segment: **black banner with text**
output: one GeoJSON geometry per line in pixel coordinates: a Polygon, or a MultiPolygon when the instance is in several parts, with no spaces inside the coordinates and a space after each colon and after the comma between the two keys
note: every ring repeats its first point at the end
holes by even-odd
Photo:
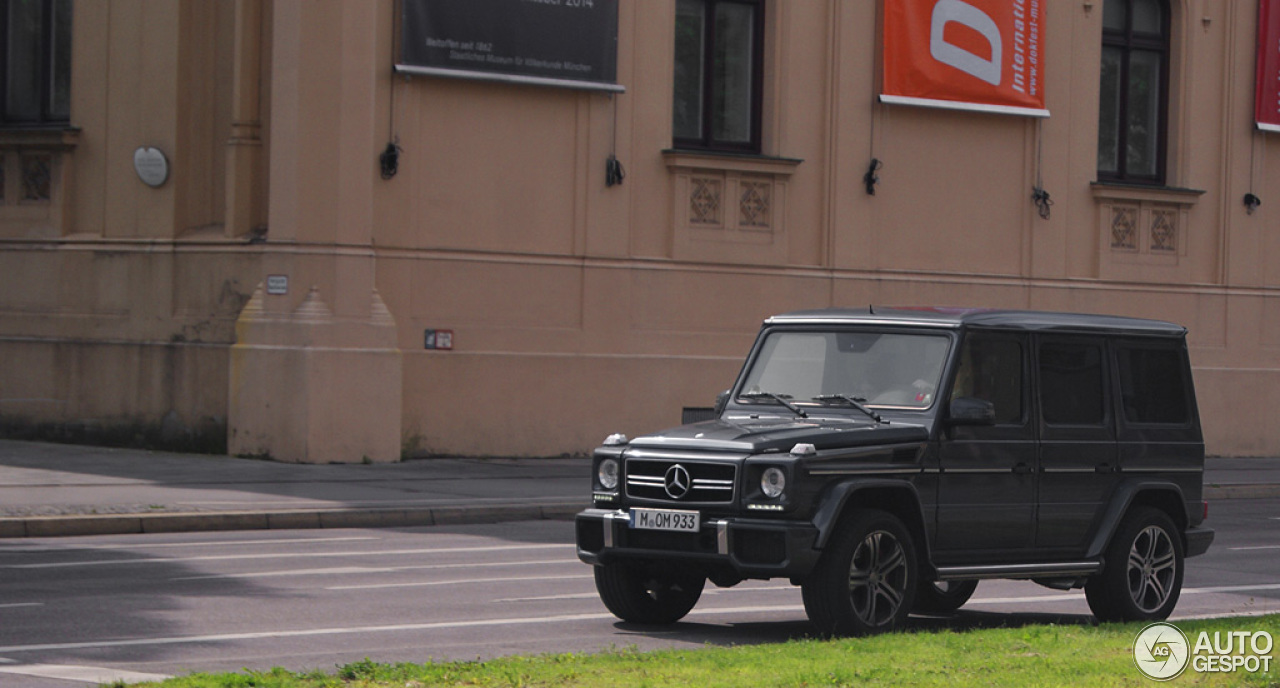
{"type": "Polygon", "coordinates": [[[618,0],[403,0],[402,64],[396,66],[403,72],[615,91],[623,90],[616,83],[618,0]]]}

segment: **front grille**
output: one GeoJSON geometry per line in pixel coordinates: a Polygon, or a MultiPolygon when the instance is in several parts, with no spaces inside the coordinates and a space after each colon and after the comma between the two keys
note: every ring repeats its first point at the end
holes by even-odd
{"type": "Polygon", "coordinates": [[[710,463],[682,460],[658,459],[633,459],[626,460],[626,492],[629,497],[640,499],[697,503],[729,503],[733,502],[737,468],[736,463],[710,463]]]}

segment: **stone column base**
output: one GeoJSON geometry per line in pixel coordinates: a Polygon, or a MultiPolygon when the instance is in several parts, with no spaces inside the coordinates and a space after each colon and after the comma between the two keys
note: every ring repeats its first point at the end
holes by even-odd
{"type": "Polygon", "coordinates": [[[259,286],[237,320],[237,342],[231,349],[229,375],[228,453],[237,456],[253,456],[287,462],[320,463],[398,462],[401,452],[402,380],[401,354],[396,345],[396,323],[375,289],[369,319],[336,318],[314,287],[296,311],[281,316],[263,311],[263,286],[259,286]]]}

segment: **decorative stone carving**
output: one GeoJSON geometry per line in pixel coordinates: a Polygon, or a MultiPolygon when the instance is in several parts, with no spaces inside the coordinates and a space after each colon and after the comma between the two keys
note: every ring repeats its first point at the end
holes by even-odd
{"type": "Polygon", "coordinates": [[[722,206],[723,180],[718,178],[702,177],[695,177],[690,178],[690,197],[689,201],[690,213],[690,224],[705,225],[721,225],[720,211],[722,206]]]}
{"type": "Polygon", "coordinates": [[[745,228],[766,229],[771,228],[771,199],[772,183],[768,181],[751,181],[744,179],[740,183],[740,225],[745,228]]]}
{"type": "Polygon", "coordinates": [[[1178,215],[1176,210],[1170,209],[1153,209],[1150,230],[1150,247],[1151,251],[1176,252],[1178,248],[1177,243],[1177,231],[1178,215]]]}
{"type": "Polygon", "coordinates": [[[1137,250],[1137,224],[1138,208],[1125,206],[1113,206],[1111,227],[1112,238],[1111,245],[1113,249],[1128,250],[1137,250]]]}

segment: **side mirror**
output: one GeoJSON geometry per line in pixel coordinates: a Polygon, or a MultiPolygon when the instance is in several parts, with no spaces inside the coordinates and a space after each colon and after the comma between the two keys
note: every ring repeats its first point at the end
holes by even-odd
{"type": "Polygon", "coordinates": [[[715,414],[718,418],[723,413],[728,403],[730,395],[730,390],[724,390],[716,396],[714,408],[715,414]]]}
{"type": "Polygon", "coordinates": [[[952,400],[949,409],[948,424],[955,426],[988,426],[995,425],[996,417],[994,404],[989,401],[972,397],[959,397],[952,400]]]}

